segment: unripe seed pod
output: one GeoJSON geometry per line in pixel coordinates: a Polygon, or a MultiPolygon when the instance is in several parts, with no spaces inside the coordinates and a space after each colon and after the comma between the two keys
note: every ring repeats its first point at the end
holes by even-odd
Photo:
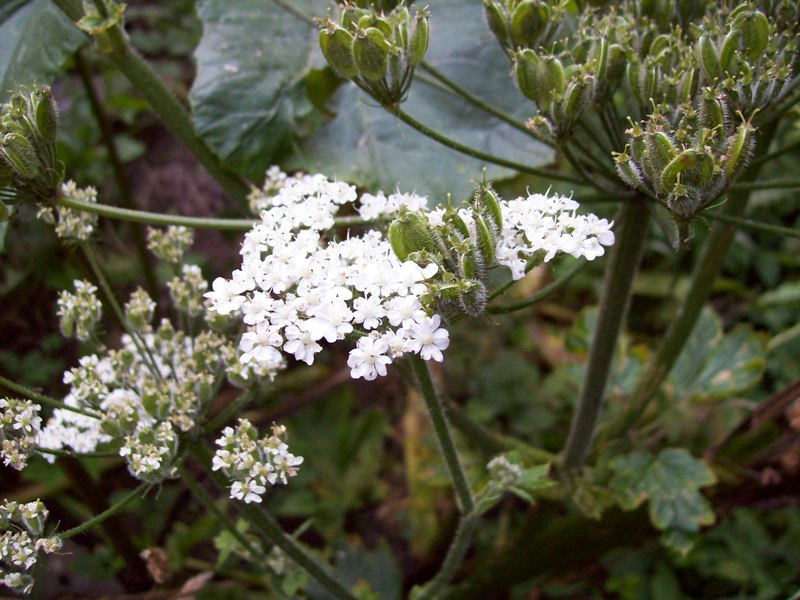
{"type": "Polygon", "coordinates": [[[586,76],[572,81],[565,92],[561,105],[561,111],[570,123],[575,123],[587,106],[591,103],[593,94],[593,86],[594,78],[591,76],[586,76]]]}
{"type": "Polygon", "coordinates": [[[640,106],[647,106],[655,88],[656,73],[654,68],[648,66],[638,61],[633,61],[628,64],[626,72],[629,87],[640,106]]]}
{"type": "Polygon", "coordinates": [[[7,133],[2,140],[2,147],[0,150],[0,154],[13,169],[20,178],[31,180],[36,178],[39,174],[39,166],[37,157],[33,147],[29,141],[24,137],[13,133],[7,133]]]}
{"type": "Polygon", "coordinates": [[[404,50],[408,51],[410,44],[409,30],[410,14],[407,7],[403,6],[395,9],[390,16],[391,23],[393,24],[393,39],[396,45],[404,50]]]}
{"type": "Polygon", "coordinates": [[[696,51],[698,60],[705,75],[709,82],[713,82],[720,77],[721,73],[720,65],[716,49],[713,42],[708,34],[703,34],[699,39],[697,44],[696,51]]]}
{"type": "Polygon", "coordinates": [[[728,148],[725,155],[724,170],[729,182],[733,180],[741,171],[749,161],[755,144],[755,133],[756,129],[747,121],[743,121],[734,134],[728,138],[728,148]]]}
{"type": "Polygon", "coordinates": [[[662,188],[668,192],[672,191],[677,180],[678,174],[687,170],[700,163],[703,155],[695,149],[687,149],[678,154],[675,158],[666,165],[662,172],[661,181],[662,188]]]}
{"type": "Polygon", "coordinates": [[[738,30],[742,37],[741,47],[744,57],[751,62],[756,61],[763,53],[766,49],[769,41],[769,22],[766,16],[758,10],[744,12],[737,15],[733,23],[733,29],[738,30]]]}
{"type": "Polygon", "coordinates": [[[517,47],[529,48],[537,46],[538,38],[543,32],[549,18],[549,10],[547,6],[536,0],[522,0],[515,8],[511,16],[510,25],[510,32],[512,40],[517,47]]]}
{"type": "Polygon", "coordinates": [[[469,279],[482,279],[484,274],[482,269],[477,260],[474,250],[470,250],[461,256],[460,267],[462,277],[469,279]]]}
{"type": "Polygon", "coordinates": [[[695,73],[695,69],[687,69],[681,76],[678,84],[677,99],[679,103],[687,103],[691,101],[695,93],[694,86],[696,82],[695,73]]]}
{"type": "Polygon", "coordinates": [[[364,15],[364,11],[356,6],[348,3],[345,7],[342,13],[340,21],[342,27],[348,30],[355,30],[359,21],[364,15]]]}
{"type": "Polygon", "coordinates": [[[433,253],[438,250],[428,223],[423,217],[415,213],[408,213],[397,218],[390,226],[388,235],[391,248],[399,260],[405,261],[411,253],[422,251],[433,253]]]}
{"type": "Polygon", "coordinates": [[[661,52],[669,47],[671,43],[671,39],[669,35],[665,34],[659,34],[653,41],[649,49],[648,54],[652,56],[658,56],[661,52]]]}
{"type": "Polygon", "coordinates": [[[423,12],[418,11],[415,17],[415,24],[414,29],[411,35],[409,50],[409,60],[410,64],[415,66],[421,63],[427,50],[429,41],[429,28],[427,16],[423,12]]]}
{"type": "Polygon", "coordinates": [[[564,92],[565,78],[563,66],[560,60],[553,56],[546,56],[541,59],[543,77],[542,82],[542,86],[545,91],[543,96],[547,99],[560,95],[564,92]]]}
{"type": "Polygon", "coordinates": [[[600,38],[593,48],[591,58],[594,62],[594,74],[598,80],[603,80],[605,77],[608,64],[608,59],[609,47],[606,38],[600,38]]]}
{"type": "Polygon", "coordinates": [[[56,141],[58,125],[58,117],[57,108],[51,90],[48,86],[44,86],[34,94],[34,116],[38,132],[48,145],[56,141]]]}
{"type": "Polygon", "coordinates": [[[360,19],[358,25],[358,29],[365,30],[372,27],[378,29],[387,39],[391,39],[393,35],[393,29],[387,20],[380,16],[372,14],[367,14],[360,19]]]}
{"type": "Polygon", "coordinates": [[[493,0],[484,0],[484,13],[490,30],[498,41],[502,47],[507,47],[509,43],[509,34],[506,16],[503,9],[500,4],[493,0]]]}
{"type": "Polygon", "coordinates": [[[359,32],[353,42],[353,53],[354,61],[358,74],[367,81],[376,81],[382,79],[386,73],[389,45],[383,33],[377,28],[371,27],[359,32]]]}
{"type": "Polygon", "coordinates": [[[699,108],[699,121],[702,127],[712,130],[718,127],[725,128],[728,121],[727,110],[727,105],[714,92],[710,87],[703,90],[699,108]]]}
{"type": "Polygon", "coordinates": [[[734,52],[738,49],[740,41],[740,33],[736,30],[731,30],[724,39],[719,54],[719,62],[722,72],[730,72],[730,67],[734,52]]]}
{"type": "Polygon", "coordinates": [[[495,255],[495,237],[485,220],[479,213],[473,212],[473,218],[475,223],[475,227],[477,248],[486,266],[493,266],[495,255]]]}
{"type": "Polygon", "coordinates": [[[553,141],[554,131],[553,126],[550,120],[540,115],[536,116],[526,122],[526,127],[539,139],[543,141],[553,141]]]}
{"type": "Polygon", "coordinates": [[[475,204],[477,209],[483,214],[488,215],[498,233],[503,231],[503,223],[501,207],[499,202],[499,198],[492,188],[490,184],[484,182],[479,185],[475,195],[475,204]]]}
{"type": "Polygon", "coordinates": [[[519,52],[515,55],[514,68],[515,80],[519,89],[523,95],[529,99],[539,102],[542,97],[541,93],[542,67],[541,63],[534,50],[526,49],[519,52]]]}
{"type": "Polygon", "coordinates": [[[345,78],[354,78],[358,73],[354,60],[353,45],[354,40],[352,35],[346,30],[340,27],[338,27],[332,31],[326,28],[321,30],[319,34],[319,42],[321,50],[327,62],[334,70],[338,74],[345,78]]]}
{"type": "Polygon", "coordinates": [[[473,280],[461,281],[458,290],[458,299],[461,308],[466,315],[473,317],[479,317],[483,315],[486,307],[487,299],[487,294],[485,286],[481,281],[473,280]]]}
{"type": "Polygon", "coordinates": [[[454,228],[456,232],[460,235],[462,239],[468,239],[470,235],[468,226],[467,225],[455,209],[448,208],[443,215],[443,222],[448,225],[454,228]]]}
{"type": "Polygon", "coordinates": [[[649,191],[648,187],[645,182],[641,168],[624,152],[615,154],[615,167],[622,180],[631,187],[644,191],[649,191]]]}

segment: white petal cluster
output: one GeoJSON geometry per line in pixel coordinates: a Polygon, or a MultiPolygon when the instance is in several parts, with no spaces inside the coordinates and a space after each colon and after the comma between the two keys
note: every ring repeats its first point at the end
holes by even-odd
{"type": "Polygon", "coordinates": [[[0,583],[15,591],[27,594],[32,590],[34,581],[32,576],[26,572],[32,569],[36,563],[39,552],[52,553],[61,547],[61,541],[56,537],[42,537],[48,512],[40,500],[27,503],[4,501],[0,506],[0,583]]]}
{"type": "Polygon", "coordinates": [[[175,265],[181,262],[186,251],[191,245],[194,239],[193,231],[183,226],[169,226],[164,229],[152,228],[147,228],[148,247],[157,257],[171,264],[175,265]]]}
{"type": "Polygon", "coordinates": [[[21,471],[26,465],[41,427],[40,407],[31,401],[13,398],[0,398],[0,440],[2,444],[0,455],[5,466],[10,466],[21,471]]]}
{"type": "MultiPolygon", "coordinates": [[[[567,253],[577,258],[584,257],[590,261],[603,255],[607,246],[613,245],[615,240],[612,223],[593,214],[578,214],[579,203],[571,198],[557,194],[532,194],[525,197],[499,201],[504,226],[499,234],[495,252],[496,261],[510,270],[512,279],[518,280],[524,277],[529,260],[538,253],[544,253],[543,261],[548,262],[559,253],[567,253]]],[[[433,225],[442,225],[443,208],[432,210],[428,215],[428,221],[433,225]]],[[[470,210],[462,209],[458,213],[470,229],[474,239],[474,225],[470,210]]]]}
{"type": "Polygon", "coordinates": [[[74,334],[76,338],[82,341],[87,341],[91,339],[102,317],[102,304],[96,295],[97,287],[87,281],[75,280],[73,284],[75,288],[75,294],[64,290],[60,293],[57,303],[58,307],[57,314],[60,319],[60,327],[62,332],[66,337],[70,337],[74,334]]]}
{"type": "Polygon", "coordinates": [[[39,445],[47,449],[92,452],[101,444],[113,442],[121,444],[120,455],[126,457],[131,475],[151,483],[172,476],[178,454],[178,433],[191,431],[198,426],[214,394],[214,383],[223,376],[228,362],[235,362],[235,352],[218,334],[206,332],[191,337],[175,330],[165,319],[158,328],[134,336],[123,335],[120,349],[82,357],[78,365],[64,374],[64,382],[70,386],[70,391],[64,400],[64,404],[96,414],[97,418],[57,408],[39,436],[39,445]]]}
{"type": "MultiPolygon", "coordinates": [[[[205,296],[211,300],[211,310],[221,314],[239,314],[247,328],[239,344],[241,362],[274,371],[285,366],[286,355],[311,365],[323,342],[334,343],[357,331],[362,334],[348,360],[352,377],[370,380],[386,373],[386,366],[405,353],[414,352],[428,359],[442,360],[442,352],[449,344],[448,332],[441,327],[441,317],[426,314],[419,299],[427,290],[426,281],[435,275],[438,269],[435,263],[422,267],[411,261],[401,262],[394,255],[388,242],[379,231],[369,231],[362,236],[335,241],[324,239],[323,232],[334,226],[334,217],[341,206],[356,199],[355,187],[339,182],[331,182],[321,175],[271,180],[262,200],[261,222],[246,234],[241,251],[243,263],[230,279],[217,278],[205,296]]],[[[368,208],[362,203],[359,210],[375,218],[407,206],[422,207],[426,201],[416,196],[396,194],[388,197],[367,196],[368,208]]]]}
{"type": "Polygon", "coordinates": [[[268,485],[287,484],[288,478],[297,475],[297,467],[305,460],[288,452],[288,447],[284,440],[286,427],[273,425],[271,434],[258,439],[258,430],[246,419],[240,419],[236,428],[226,427],[222,432],[222,436],[215,443],[219,447],[214,456],[212,466],[213,470],[221,470],[233,482],[230,493],[231,498],[241,500],[247,503],[260,503],[268,485]]]}
{"type": "MultiPolygon", "coordinates": [[[[59,238],[70,241],[84,241],[90,239],[98,220],[98,215],[82,210],[77,210],[62,206],[56,207],[57,222],[53,214],[53,209],[42,204],[36,216],[50,224],[55,224],[55,231],[59,238]]],[[[67,181],[61,185],[61,196],[68,199],[91,203],[97,203],[97,191],[94,187],[80,188],[72,181],[67,181]]]]}

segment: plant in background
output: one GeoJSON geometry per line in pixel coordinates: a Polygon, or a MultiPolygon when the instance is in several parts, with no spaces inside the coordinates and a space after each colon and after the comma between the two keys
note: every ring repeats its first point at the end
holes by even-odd
{"type": "MultiPolygon", "coordinates": [[[[144,573],[137,550],[110,520],[152,487],[188,489],[219,533],[217,573],[246,588],[267,588],[289,597],[398,598],[404,585],[415,600],[480,597],[537,576],[545,587],[584,561],[604,561],[610,574],[605,589],[622,590],[626,571],[607,550],[639,543],[657,531],[661,545],[705,568],[693,551],[725,502],[701,491],[713,485],[742,488],[741,473],[763,468],[762,442],[746,439],[740,395],[758,382],[769,346],[747,327],[726,331],[706,305],[738,225],[797,239],[798,229],[744,220],[749,191],[756,186],[793,188],[795,181],[759,182],[761,168],[797,148],[785,124],[800,97],[799,5],[787,0],[752,2],[497,0],[447,0],[428,8],[403,2],[271,3],[254,7],[209,0],[196,7],[205,30],[196,50],[198,72],[190,94],[191,114],[138,53],[124,30],[125,6],[113,0],[36,2],[0,10],[0,18],[27,19],[34,4],[41,17],[21,29],[43,27],[63,42],[60,58],[75,53],[127,209],[99,202],[97,190],[66,182],[56,152],[58,116],[50,87],[19,88],[3,106],[0,184],[3,231],[23,223],[30,204],[71,251],[83,273],[56,301],[62,334],[79,339],[83,356],[62,376],[69,392],[60,400],[0,376],[0,384],[15,394],[0,400],[3,463],[18,470],[41,457],[57,463],[74,481],[90,481],[78,459],[121,457],[139,486],[74,527],[45,538],[43,504],[6,502],[0,511],[2,584],[29,593],[36,554],[99,525],[131,568],[144,573]],[[396,428],[406,466],[403,507],[399,518],[410,532],[438,531],[442,487],[452,486],[452,539],[429,580],[404,580],[386,547],[340,546],[341,526],[325,526],[364,504],[361,489],[377,490],[379,473],[398,474],[378,458],[389,419],[364,410],[314,424],[315,376],[326,394],[347,375],[381,390],[391,372],[417,385],[439,456],[421,440],[412,398],[396,428]],[[137,210],[119,163],[114,140],[79,49],[90,37],[228,196],[245,218],[206,218],[137,210]],[[522,312],[566,287],[587,264],[605,256],[597,309],[579,315],[560,350],[526,340],[528,326],[507,325],[507,344],[518,344],[524,384],[513,388],[524,413],[539,410],[551,420],[536,426],[538,448],[500,407],[494,424],[465,411],[433,363],[478,362],[491,341],[488,316],[522,312]],[[99,217],[151,226],[146,235],[135,229],[139,265],[149,280],[120,304],[108,271],[113,263],[96,242],[99,217]],[[636,330],[637,345],[631,344],[625,326],[638,275],[651,269],[687,286],[672,316],[636,330]],[[243,233],[237,269],[208,283],[200,266],[186,261],[195,228],[243,233]],[[302,394],[271,414],[300,413],[264,435],[259,416],[293,384],[302,394]],[[579,260],[543,289],[532,288],[529,276],[564,253],[579,260]],[[681,259],[657,254],[660,245],[694,255],[691,274],[680,273],[681,259]],[[275,517],[313,517],[290,535],[275,517]],[[464,342],[468,317],[485,338],[471,347],[464,342]],[[144,247],[163,261],[158,287],[144,247]],[[495,524],[520,531],[494,543],[495,524]],[[548,170],[536,160],[555,155],[564,159],[548,170]],[[538,351],[542,369],[520,357],[538,351]],[[482,182],[466,184],[485,165],[482,182]],[[656,341],[637,344],[663,327],[656,341]]],[[[653,569],[663,581],[682,566],[661,557],[653,569]]],[[[477,374],[466,367],[465,393],[474,393],[477,374]]],[[[776,332],[772,345],[794,338],[795,328],[776,332]]],[[[423,542],[410,538],[411,559],[423,542]]]]}

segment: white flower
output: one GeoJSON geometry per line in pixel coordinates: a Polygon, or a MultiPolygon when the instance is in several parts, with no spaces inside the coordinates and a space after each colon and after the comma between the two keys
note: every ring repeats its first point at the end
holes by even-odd
{"type": "Polygon", "coordinates": [[[266,487],[257,483],[252,479],[248,479],[242,482],[236,481],[231,488],[231,497],[233,498],[242,500],[246,503],[261,503],[262,501],[261,495],[265,494],[266,487]]]}
{"type": "Polygon", "coordinates": [[[438,314],[431,317],[425,317],[419,322],[412,325],[408,334],[409,340],[409,345],[412,351],[417,352],[425,360],[434,360],[441,363],[443,360],[442,350],[445,350],[449,345],[449,335],[448,331],[440,327],[441,318],[438,314]]]}
{"type": "Polygon", "coordinates": [[[348,359],[348,365],[351,369],[351,377],[355,378],[363,378],[368,381],[372,381],[378,376],[385,376],[387,372],[386,366],[393,361],[387,354],[389,351],[389,347],[385,340],[378,337],[371,336],[359,339],[356,348],[350,351],[348,359]]]}

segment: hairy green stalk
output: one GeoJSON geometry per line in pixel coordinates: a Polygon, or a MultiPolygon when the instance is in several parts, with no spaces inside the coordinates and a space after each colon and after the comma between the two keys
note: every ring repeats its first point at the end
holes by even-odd
{"type": "Polygon", "coordinates": [[[0,375],[0,385],[39,403],[53,407],[53,408],[62,409],[93,418],[99,418],[98,415],[89,411],[76,407],[69,406],[56,399],[37,392],[29,388],[0,375]]]}
{"type": "Polygon", "coordinates": [[[581,391],[571,424],[568,438],[563,457],[563,465],[566,471],[578,470],[582,467],[588,454],[599,417],[618,339],[622,329],[630,299],[633,280],[638,268],[647,237],[649,213],[645,202],[641,200],[621,204],[615,219],[618,225],[615,244],[611,250],[605,274],[597,319],[593,335],[581,391]]]}
{"type": "Polygon", "coordinates": [[[137,497],[144,495],[151,485],[145,483],[136,488],[109,508],[86,522],[80,525],[59,534],[60,539],[67,539],[73,537],[82,533],[101,523],[114,515],[121,510],[137,497]]]}
{"type": "Polygon", "coordinates": [[[589,263],[584,259],[579,259],[573,267],[568,272],[558,279],[524,299],[517,302],[504,305],[492,305],[487,308],[487,313],[492,314],[504,314],[524,309],[533,305],[548,297],[563,287],[589,263]]]}

